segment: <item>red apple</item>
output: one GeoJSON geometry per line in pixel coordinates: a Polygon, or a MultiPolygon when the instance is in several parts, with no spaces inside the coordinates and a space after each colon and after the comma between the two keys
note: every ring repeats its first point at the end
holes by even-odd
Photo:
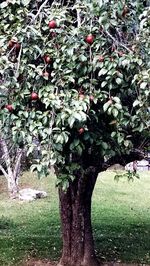
{"type": "Polygon", "coordinates": [[[15,46],[16,50],[20,50],[20,44],[19,43],[15,43],[15,46]]]}
{"type": "Polygon", "coordinates": [[[38,94],[36,92],[32,92],[31,95],[31,100],[37,100],[38,98],[38,94]]]}
{"type": "Polygon", "coordinates": [[[12,37],[10,41],[8,42],[8,46],[10,49],[14,47],[18,50],[20,49],[20,44],[18,42],[18,38],[16,37],[12,37]]]}
{"type": "Polygon", "coordinates": [[[94,36],[91,34],[90,34],[86,37],[85,41],[89,44],[91,44],[89,45],[93,44],[94,40],[94,36]]]}
{"type": "Polygon", "coordinates": [[[4,107],[10,112],[12,112],[14,110],[12,105],[10,104],[9,104],[4,107]]]}
{"type": "Polygon", "coordinates": [[[11,50],[13,48],[14,44],[14,43],[11,39],[8,43],[8,46],[11,50]]]}
{"type": "Polygon", "coordinates": [[[44,58],[45,61],[48,65],[51,61],[51,59],[49,55],[45,55],[44,58]]]}
{"type": "Polygon", "coordinates": [[[128,6],[125,5],[123,9],[122,15],[124,18],[129,11],[128,6]]]}
{"type": "Polygon", "coordinates": [[[91,94],[89,98],[91,102],[92,101],[94,100],[94,96],[92,95],[91,94]]]}
{"type": "Polygon", "coordinates": [[[84,128],[80,128],[78,131],[79,134],[83,134],[84,132],[84,128]]]}
{"type": "Polygon", "coordinates": [[[104,60],[104,56],[100,55],[98,60],[100,61],[98,62],[103,62],[104,60]]]}
{"type": "Polygon", "coordinates": [[[49,28],[51,29],[55,29],[57,26],[57,24],[55,20],[51,20],[50,22],[49,20],[49,28]]]}

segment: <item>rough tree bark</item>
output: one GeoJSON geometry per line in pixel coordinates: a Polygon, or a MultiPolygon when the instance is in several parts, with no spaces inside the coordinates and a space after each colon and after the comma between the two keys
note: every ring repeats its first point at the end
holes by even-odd
{"type": "Polygon", "coordinates": [[[98,266],[99,264],[96,258],[94,247],[94,243],[92,231],[91,218],[91,201],[92,195],[98,174],[97,172],[92,170],[87,173],[83,174],[77,176],[76,180],[72,183],[66,192],[62,191],[62,189],[59,190],[60,206],[60,210],[62,226],[63,247],[62,256],[60,261],[58,265],[61,266],[98,266]]]}
{"type": "Polygon", "coordinates": [[[86,170],[82,173],[76,173],[76,177],[75,181],[71,183],[66,193],[60,187],[59,191],[60,207],[60,212],[62,227],[62,233],[63,245],[62,256],[58,265],[59,266],[98,266],[99,262],[97,261],[95,253],[93,236],[92,232],[91,215],[91,206],[92,196],[94,188],[99,172],[106,170],[110,165],[115,164],[119,160],[120,164],[124,165],[129,162],[133,160],[140,160],[145,156],[142,152],[138,150],[133,150],[130,154],[126,154],[121,156],[115,156],[111,158],[106,162],[101,158],[94,153],[90,154],[86,151],[82,159],[82,163],[80,159],[80,161],[86,170]]]}

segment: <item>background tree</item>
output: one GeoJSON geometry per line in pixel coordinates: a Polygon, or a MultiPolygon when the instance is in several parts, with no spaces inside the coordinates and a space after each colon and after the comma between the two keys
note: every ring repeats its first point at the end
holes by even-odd
{"type": "MultiPolygon", "coordinates": [[[[7,104],[5,107],[8,112],[6,116],[2,116],[2,112],[0,115],[1,115],[0,126],[0,172],[3,174],[7,181],[8,191],[11,198],[16,198],[19,190],[19,185],[18,187],[19,180],[21,173],[21,164],[23,157],[24,146],[24,142],[22,138],[21,140],[18,134],[18,143],[16,144],[13,138],[10,122],[11,116],[10,118],[9,112],[13,112],[13,108],[11,104],[7,104]]],[[[1,82],[0,95],[0,102],[1,108],[4,108],[4,103],[4,99],[7,99],[8,95],[8,91],[3,84],[2,76],[1,74],[1,79],[0,84],[1,82]]]]}
{"type": "Polygon", "coordinates": [[[1,86],[6,91],[7,98],[3,98],[0,116],[3,122],[1,131],[11,130],[14,144],[19,146],[22,139],[28,150],[28,155],[34,151],[34,138],[38,139],[40,156],[32,166],[32,170],[36,169],[39,174],[47,174],[50,165],[54,165],[57,177],[57,183],[59,187],[60,209],[62,225],[63,251],[59,265],[66,266],[93,266],[98,265],[95,255],[91,221],[91,200],[93,191],[99,172],[106,170],[110,165],[118,162],[124,165],[131,161],[143,158],[142,150],[149,137],[149,115],[148,111],[149,87],[148,41],[145,43],[145,37],[149,38],[149,10],[145,1],[92,1],[88,0],[78,1],[64,1],[46,1],[14,0],[10,1],[3,1],[1,5],[1,35],[0,40],[1,48],[1,86]]]}

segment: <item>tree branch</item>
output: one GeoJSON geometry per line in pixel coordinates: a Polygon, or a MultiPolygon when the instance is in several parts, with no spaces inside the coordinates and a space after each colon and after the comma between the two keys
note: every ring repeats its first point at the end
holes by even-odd
{"type": "Polygon", "coordinates": [[[77,12],[77,18],[78,28],[80,28],[81,24],[80,10],[80,9],[77,8],[76,10],[77,12]]]}
{"type": "Polygon", "coordinates": [[[21,44],[19,53],[18,58],[18,60],[16,72],[16,76],[18,77],[18,75],[20,64],[21,58],[22,48],[22,44],[21,44]]]}
{"type": "Polygon", "coordinates": [[[131,151],[131,153],[129,154],[116,155],[113,157],[112,157],[102,165],[102,169],[103,171],[105,170],[116,163],[121,165],[124,166],[129,163],[137,160],[141,160],[145,157],[143,152],[140,150],[134,149],[136,150],[131,151]]]}
{"type": "Polygon", "coordinates": [[[18,149],[16,156],[17,157],[14,169],[13,173],[14,177],[14,178],[18,178],[18,176],[20,168],[20,164],[23,152],[23,149],[18,149]]]}
{"type": "Polygon", "coordinates": [[[11,161],[7,145],[6,140],[5,140],[1,138],[0,139],[0,143],[2,148],[3,156],[3,157],[5,161],[9,177],[13,178],[13,174],[11,166],[11,161]]]}
{"type": "Polygon", "coordinates": [[[33,18],[31,21],[31,23],[33,23],[39,15],[44,6],[46,5],[49,0],[45,0],[44,2],[40,7],[37,13],[33,18]]]}
{"type": "Polygon", "coordinates": [[[122,43],[121,43],[117,40],[106,30],[104,33],[106,33],[106,35],[110,37],[113,41],[115,43],[116,43],[121,46],[129,52],[132,52],[129,48],[122,43]]]}

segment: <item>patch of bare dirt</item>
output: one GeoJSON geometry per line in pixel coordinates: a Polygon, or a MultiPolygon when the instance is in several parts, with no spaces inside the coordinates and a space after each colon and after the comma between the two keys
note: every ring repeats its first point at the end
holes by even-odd
{"type": "Polygon", "coordinates": [[[3,176],[0,176],[0,189],[1,193],[7,192],[7,188],[4,181],[5,181],[3,176]]]}
{"type": "Polygon", "coordinates": [[[23,264],[22,266],[55,266],[58,264],[56,262],[52,262],[48,260],[44,259],[46,260],[29,259],[30,260],[26,260],[23,264]]]}
{"type": "MultiPolygon", "coordinates": [[[[44,260],[28,259],[30,260],[26,260],[24,264],[21,266],[56,266],[57,264],[57,262],[52,262],[48,260],[44,260]]],[[[117,262],[110,262],[101,264],[103,266],[150,266],[150,265],[146,264],[129,264],[117,262]]]]}

